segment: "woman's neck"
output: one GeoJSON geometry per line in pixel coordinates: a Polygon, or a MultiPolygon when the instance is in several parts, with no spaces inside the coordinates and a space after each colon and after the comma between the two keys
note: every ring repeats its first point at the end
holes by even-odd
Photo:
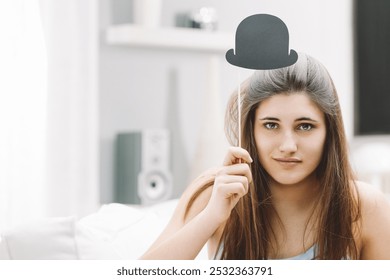
{"type": "Polygon", "coordinates": [[[319,193],[319,183],[314,175],[297,184],[291,185],[284,185],[274,181],[270,182],[270,187],[272,203],[275,210],[275,217],[272,213],[272,226],[275,233],[275,248],[280,248],[270,254],[276,258],[289,257],[302,253],[315,243],[315,232],[317,217],[316,212],[319,193]]]}
{"type": "Polygon", "coordinates": [[[296,184],[288,185],[281,184],[277,182],[272,180],[270,184],[270,189],[272,197],[272,201],[273,205],[278,212],[282,211],[286,211],[292,213],[289,211],[298,212],[307,211],[313,209],[313,205],[318,198],[319,190],[319,183],[316,178],[315,174],[296,184]]]}

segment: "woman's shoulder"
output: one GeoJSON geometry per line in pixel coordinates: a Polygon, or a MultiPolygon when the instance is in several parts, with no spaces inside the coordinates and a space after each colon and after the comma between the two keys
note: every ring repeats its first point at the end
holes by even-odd
{"type": "Polygon", "coordinates": [[[362,218],[367,220],[369,218],[373,221],[377,220],[379,217],[383,217],[383,215],[390,217],[390,212],[388,212],[390,209],[390,201],[382,191],[377,187],[367,183],[359,181],[356,181],[355,184],[358,192],[361,208],[362,218]]]}
{"type": "Polygon", "coordinates": [[[371,211],[376,211],[380,210],[384,207],[389,207],[390,203],[390,201],[382,191],[381,191],[379,187],[360,181],[355,181],[355,185],[356,185],[359,196],[362,206],[362,210],[367,211],[368,211],[369,214],[371,211]]]}
{"type": "Polygon", "coordinates": [[[374,186],[364,182],[356,181],[355,185],[356,185],[359,195],[361,210],[361,220],[362,254],[362,258],[373,259],[385,259],[389,258],[390,247],[390,201],[381,190],[374,186]]]}

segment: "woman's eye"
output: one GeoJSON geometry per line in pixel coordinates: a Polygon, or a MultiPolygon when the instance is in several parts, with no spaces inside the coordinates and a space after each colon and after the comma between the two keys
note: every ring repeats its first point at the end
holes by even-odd
{"type": "Polygon", "coordinates": [[[298,130],[307,131],[309,131],[313,129],[315,127],[311,124],[307,123],[303,123],[302,125],[301,123],[298,127],[298,130]]]}
{"type": "Polygon", "coordinates": [[[278,124],[276,123],[265,123],[264,126],[265,128],[271,130],[276,129],[278,128],[278,124]]]}

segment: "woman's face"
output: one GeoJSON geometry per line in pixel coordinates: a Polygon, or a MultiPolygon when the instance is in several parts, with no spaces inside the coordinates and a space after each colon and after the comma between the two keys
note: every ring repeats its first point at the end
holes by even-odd
{"type": "Polygon", "coordinates": [[[324,114],[310,98],[303,91],[291,94],[279,94],[262,101],[256,110],[254,129],[255,139],[260,162],[268,173],[277,183],[290,185],[300,183],[311,175],[317,167],[322,157],[326,134],[326,127],[324,114]]]}

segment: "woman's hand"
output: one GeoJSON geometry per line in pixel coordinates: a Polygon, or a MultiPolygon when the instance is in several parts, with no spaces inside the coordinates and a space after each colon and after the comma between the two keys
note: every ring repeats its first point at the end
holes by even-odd
{"type": "Polygon", "coordinates": [[[231,147],[228,151],[223,163],[223,166],[216,175],[212,193],[209,202],[204,210],[209,215],[217,222],[221,224],[227,220],[232,210],[240,199],[242,197],[248,192],[249,184],[252,180],[252,176],[249,164],[253,161],[249,154],[246,150],[239,147],[231,147]]]}

